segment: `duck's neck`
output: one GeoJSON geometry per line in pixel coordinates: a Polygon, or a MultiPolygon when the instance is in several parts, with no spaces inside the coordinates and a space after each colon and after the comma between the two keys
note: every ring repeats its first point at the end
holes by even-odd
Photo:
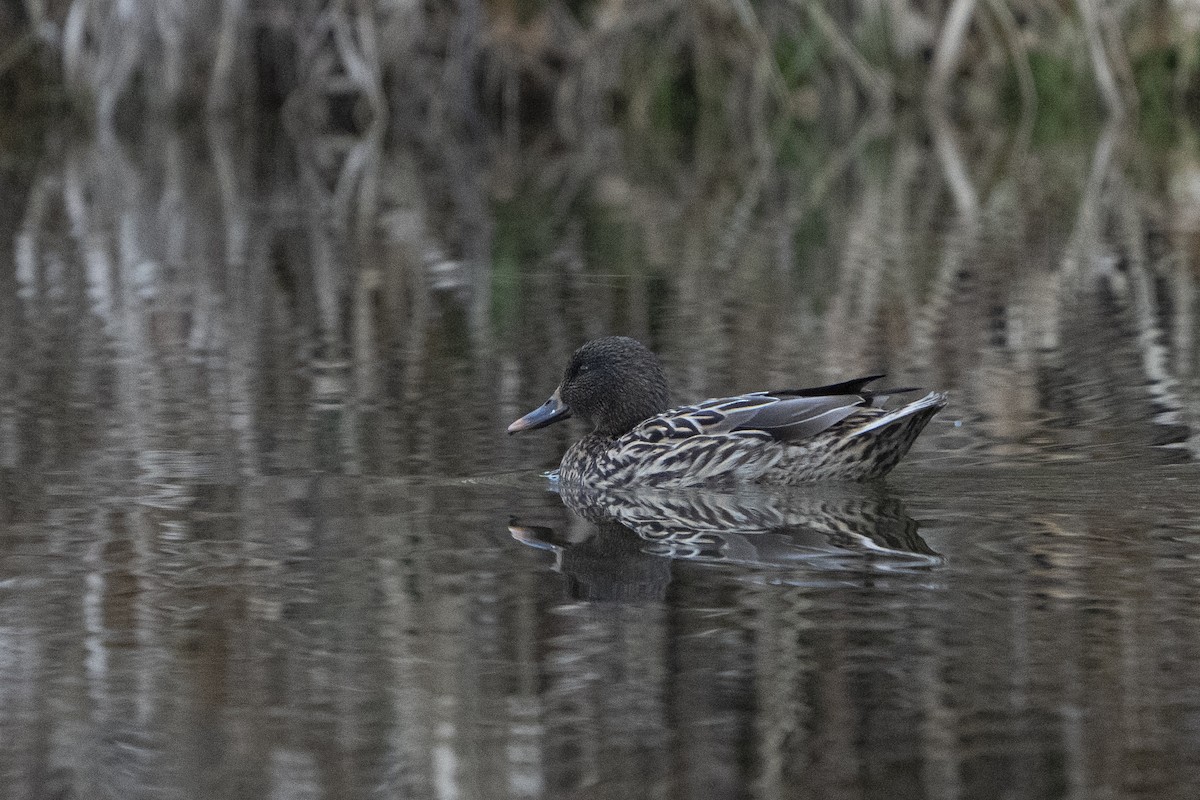
{"type": "Polygon", "coordinates": [[[622,436],[644,421],[668,409],[668,397],[665,387],[648,386],[641,392],[615,395],[609,402],[603,413],[598,415],[592,435],[612,439],[622,436]]]}

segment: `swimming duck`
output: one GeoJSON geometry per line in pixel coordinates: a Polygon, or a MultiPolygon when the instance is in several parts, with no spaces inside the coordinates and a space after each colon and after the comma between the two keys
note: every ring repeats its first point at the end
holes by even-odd
{"type": "Polygon", "coordinates": [[[636,339],[612,336],[593,340],[574,351],[560,385],[543,405],[509,425],[509,434],[540,428],[574,415],[582,419],[593,429],[566,451],[557,474],[561,484],[614,488],[629,486],[678,487],[738,483],[796,484],[828,480],[861,481],[881,477],[894,468],[932,417],[946,404],[946,396],[936,391],[893,411],[880,408],[887,395],[864,388],[881,374],[814,388],[756,392],[669,409],[667,381],[658,358],[636,339]]]}

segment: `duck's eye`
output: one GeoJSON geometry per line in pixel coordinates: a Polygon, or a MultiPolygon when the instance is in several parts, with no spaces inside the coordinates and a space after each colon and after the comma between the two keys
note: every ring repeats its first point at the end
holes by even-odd
{"type": "Polygon", "coordinates": [[[587,372],[591,369],[590,365],[585,363],[580,365],[577,370],[577,374],[582,374],[587,372]]]}

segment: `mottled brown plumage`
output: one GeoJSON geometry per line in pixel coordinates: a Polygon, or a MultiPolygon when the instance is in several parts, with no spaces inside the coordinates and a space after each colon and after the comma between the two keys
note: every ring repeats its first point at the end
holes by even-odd
{"type": "Polygon", "coordinates": [[[926,424],[946,403],[945,395],[935,392],[895,410],[880,408],[884,396],[864,388],[879,375],[817,388],[752,393],[669,409],[665,377],[656,357],[640,343],[626,337],[607,337],[584,344],[573,356],[556,391],[543,406],[510,425],[509,433],[541,427],[572,415],[582,418],[594,429],[568,450],[560,464],[559,479],[565,484],[605,487],[638,486],[676,487],[747,482],[791,484],[830,480],[864,481],[884,475],[899,462],[926,424]]]}

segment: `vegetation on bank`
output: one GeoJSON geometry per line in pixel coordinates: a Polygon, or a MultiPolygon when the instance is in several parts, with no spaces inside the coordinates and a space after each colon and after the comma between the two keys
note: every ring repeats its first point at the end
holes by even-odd
{"type": "Polygon", "coordinates": [[[462,2],[400,3],[380,0],[207,0],[175,5],[98,0],[0,1],[0,96],[9,116],[17,106],[68,105],[88,120],[103,126],[132,111],[182,117],[279,111],[293,120],[356,133],[374,127],[416,134],[462,126],[519,138],[549,130],[568,140],[612,121],[683,138],[727,134],[777,138],[785,127],[818,123],[846,129],[865,110],[931,103],[965,120],[1033,120],[1041,135],[1063,136],[1085,120],[1114,115],[1137,116],[1150,131],[1169,132],[1176,116],[1200,105],[1200,0],[853,0],[466,0],[462,2]]]}

